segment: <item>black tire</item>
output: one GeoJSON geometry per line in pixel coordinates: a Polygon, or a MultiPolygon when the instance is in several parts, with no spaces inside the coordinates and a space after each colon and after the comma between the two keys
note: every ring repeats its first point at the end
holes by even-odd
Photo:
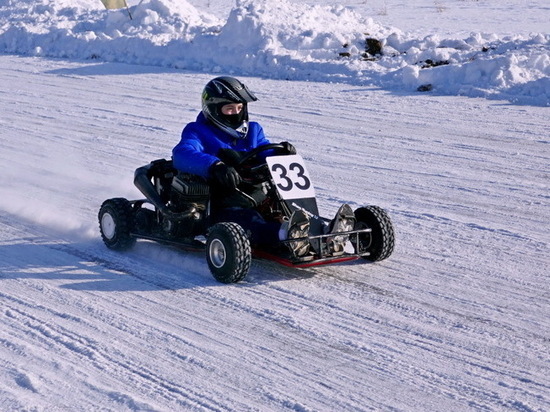
{"type": "Polygon", "coordinates": [[[206,247],[206,257],[210,271],[216,280],[222,283],[234,283],[243,280],[249,272],[251,261],[251,248],[249,240],[244,230],[240,225],[230,222],[222,222],[214,225],[209,229],[206,247]]]}
{"type": "Polygon", "coordinates": [[[155,223],[156,213],[155,211],[141,207],[138,207],[134,212],[134,225],[135,233],[142,235],[151,235],[155,223]]]}
{"type": "Polygon", "coordinates": [[[102,205],[98,214],[99,223],[101,236],[106,246],[111,249],[116,250],[126,250],[130,248],[135,244],[136,239],[129,234],[135,225],[135,219],[132,207],[130,202],[123,198],[107,199],[102,205]]]}
{"type": "Polygon", "coordinates": [[[365,259],[371,261],[380,261],[388,258],[392,253],[394,249],[395,239],[395,233],[390,218],[385,210],[377,206],[366,206],[357,209],[354,213],[356,218],[356,223],[355,230],[369,228],[373,231],[371,233],[361,234],[359,237],[359,245],[354,244],[355,249],[358,253],[366,251],[369,252],[369,256],[364,256],[365,259]]]}

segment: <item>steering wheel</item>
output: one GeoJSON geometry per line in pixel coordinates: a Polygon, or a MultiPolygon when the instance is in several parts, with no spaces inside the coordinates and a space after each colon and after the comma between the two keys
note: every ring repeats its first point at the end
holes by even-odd
{"type": "Polygon", "coordinates": [[[270,143],[255,148],[243,155],[234,165],[235,169],[239,172],[244,179],[249,181],[254,184],[266,181],[269,177],[269,171],[266,163],[264,159],[258,162],[259,155],[269,150],[273,150],[275,155],[280,155],[287,154],[286,147],[279,143],[270,143]]]}
{"type": "MultiPolygon", "coordinates": [[[[275,150],[279,149],[279,152],[284,151],[285,147],[279,143],[269,143],[271,144],[262,145],[255,148],[248,152],[236,163],[235,167],[240,167],[245,164],[249,161],[258,157],[259,154],[265,151],[270,150],[275,150]]],[[[283,154],[282,152],[277,154],[283,154]]]]}

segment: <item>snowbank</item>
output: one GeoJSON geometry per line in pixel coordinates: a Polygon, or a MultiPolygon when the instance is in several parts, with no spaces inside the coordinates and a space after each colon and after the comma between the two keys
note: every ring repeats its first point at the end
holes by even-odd
{"type": "Polygon", "coordinates": [[[0,8],[0,52],[27,55],[80,59],[87,59],[188,69],[205,72],[260,76],[278,79],[307,80],[325,82],[343,82],[358,85],[376,85],[386,89],[413,92],[420,90],[443,94],[505,99],[515,103],[550,106],[550,35],[539,33],[527,35],[499,36],[495,34],[473,33],[466,38],[441,38],[437,35],[420,38],[392,27],[386,27],[343,6],[312,6],[292,3],[288,0],[239,0],[225,21],[199,10],[184,0],[146,0],[138,4],[130,2],[131,20],[126,10],[105,10],[99,0],[82,0],[40,1],[23,0],[4,3],[0,8]],[[377,40],[380,51],[367,47],[366,38],[377,40]]]}

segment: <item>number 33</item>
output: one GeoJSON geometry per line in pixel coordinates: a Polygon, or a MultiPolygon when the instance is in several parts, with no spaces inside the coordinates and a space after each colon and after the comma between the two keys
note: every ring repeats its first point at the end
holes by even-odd
{"type": "Polygon", "coordinates": [[[278,172],[277,181],[277,187],[283,191],[291,191],[295,187],[301,190],[308,190],[311,186],[311,182],[305,173],[304,167],[299,163],[289,163],[288,170],[284,165],[276,163],[272,165],[271,169],[274,177],[276,172],[278,172]],[[288,177],[290,173],[291,177],[288,177]]]}

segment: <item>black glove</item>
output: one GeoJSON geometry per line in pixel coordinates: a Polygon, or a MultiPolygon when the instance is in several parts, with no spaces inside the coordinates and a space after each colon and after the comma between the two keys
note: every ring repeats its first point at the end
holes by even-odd
{"type": "Polygon", "coordinates": [[[247,152],[242,152],[231,149],[223,148],[224,149],[220,149],[216,155],[220,160],[228,165],[233,166],[239,163],[241,159],[246,153],[247,152]]]}
{"type": "Polygon", "coordinates": [[[221,185],[231,191],[235,190],[242,180],[239,174],[233,167],[229,166],[222,162],[219,162],[210,167],[210,173],[213,179],[221,185]]]}
{"type": "Polygon", "coordinates": [[[290,155],[293,155],[297,153],[296,148],[289,142],[285,142],[287,141],[279,143],[283,146],[283,147],[286,152],[290,155]]]}

